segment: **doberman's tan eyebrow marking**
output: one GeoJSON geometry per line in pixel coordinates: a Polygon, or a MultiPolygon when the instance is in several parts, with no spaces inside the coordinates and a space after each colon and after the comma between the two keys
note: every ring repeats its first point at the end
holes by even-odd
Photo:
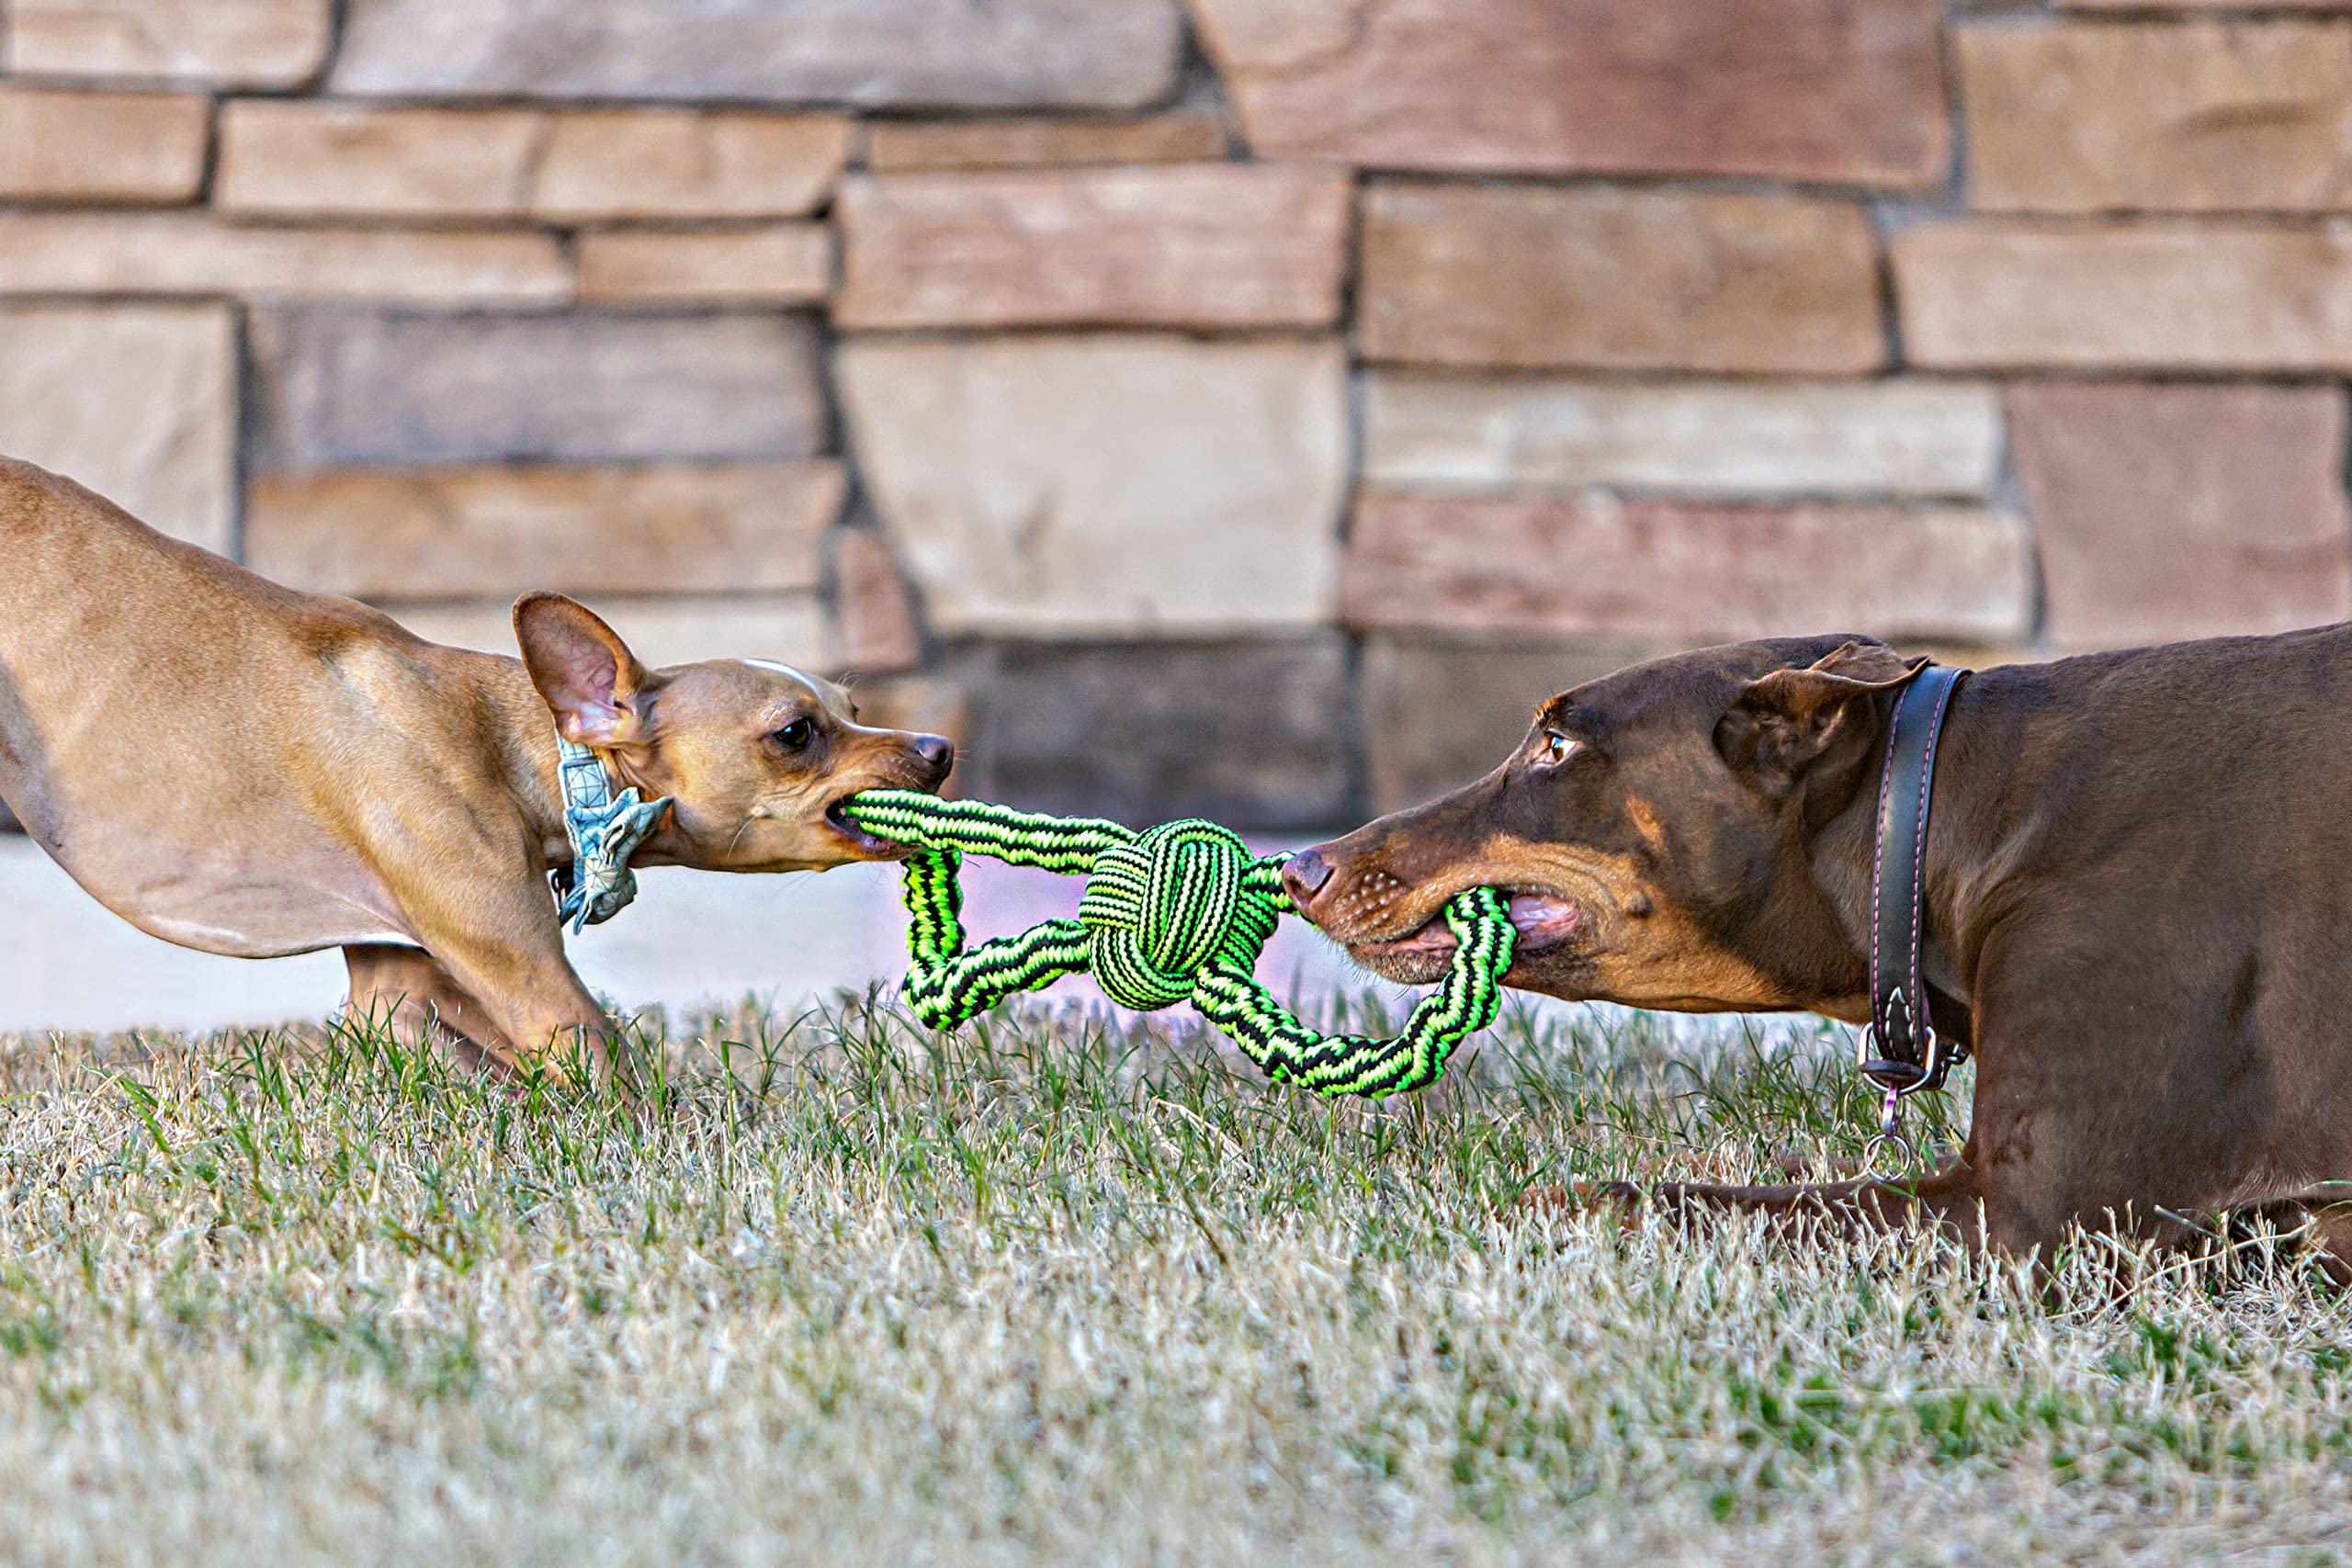
{"type": "Polygon", "coordinates": [[[1556,729],[1576,739],[1590,739],[1600,728],[1599,716],[1591,710],[1562,695],[1546,703],[1538,710],[1533,722],[1538,729],[1556,729]]]}

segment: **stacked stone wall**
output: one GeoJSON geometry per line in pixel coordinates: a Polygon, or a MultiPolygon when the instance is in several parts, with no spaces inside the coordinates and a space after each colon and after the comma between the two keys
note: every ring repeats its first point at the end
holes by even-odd
{"type": "Polygon", "coordinates": [[[1855,628],[1983,660],[2325,621],[2352,613],[2345,384],[2352,351],[2352,0],[2292,0],[2255,12],[2193,0],[1952,5],[1937,0],[0,0],[0,449],[63,469],[156,524],[296,585],[368,598],[439,638],[503,649],[513,594],[554,586],[591,598],[655,661],[752,652],[854,674],[870,707],[966,739],[966,789],[1046,807],[1314,826],[1404,802],[1485,771],[1549,692],[1652,650],[1768,632],[1855,628]]]}

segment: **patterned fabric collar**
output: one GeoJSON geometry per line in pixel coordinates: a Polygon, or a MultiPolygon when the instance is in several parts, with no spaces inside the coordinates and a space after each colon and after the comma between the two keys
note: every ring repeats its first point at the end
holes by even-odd
{"type": "Polygon", "coordinates": [[[628,860],[655,829],[673,804],[670,796],[644,803],[634,787],[615,795],[607,772],[597,753],[558,734],[559,773],[566,833],[573,852],[573,864],[549,873],[561,922],[568,921],[575,935],[588,924],[602,923],[628,905],[636,896],[637,883],[628,860]]]}

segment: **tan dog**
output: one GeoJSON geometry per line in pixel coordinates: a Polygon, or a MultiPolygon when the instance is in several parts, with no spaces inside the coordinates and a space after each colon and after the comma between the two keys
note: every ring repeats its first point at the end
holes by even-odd
{"type": "Polygon", "coordinates": [[[953,746],[939,737],[864,728],[840,688],[766,661],[709,661],[649,672],[603,621],[568,598],[535,593],[514,607],[522,660],[431,645],[358,603],[290,591],[150,529],[84,488],[28,464],[0,459],[0,796],[42,846],[98,901],[152,935],[206,952],[255,958],[343,947],[356,1010],[393,1013],[411,1035],[435,1022],[501,1066],[558,1062],[575,1038],[609,1061],[611,1026],[567,960],[547,873],[571,859],[558,783],[556,729],[595,750],[615,782],[675,803],[636,862],[750,873],[818,869],[895,853],[840,818],[835,803],[868,786],[937,788],[953,766],[953,746]]]}

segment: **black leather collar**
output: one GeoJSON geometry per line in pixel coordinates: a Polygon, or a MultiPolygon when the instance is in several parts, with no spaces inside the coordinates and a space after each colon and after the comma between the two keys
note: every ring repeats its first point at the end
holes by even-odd
{"type": "Polygon", "coordinates": [[[1937,750],[1949,704],[1968,671],[1929,663],[1919,667],[1899,697],[1889,728],[1877,818],[1871,919],[1871,1023],[1860,1043],[1860,1069],[1894,1097],[1941,1087],[1952,1067],[1965,1057],[1970,1043],[1939,1039],[1932,1028],[1920,961],[1925,931],[1924,863],[1937,750]]]}

